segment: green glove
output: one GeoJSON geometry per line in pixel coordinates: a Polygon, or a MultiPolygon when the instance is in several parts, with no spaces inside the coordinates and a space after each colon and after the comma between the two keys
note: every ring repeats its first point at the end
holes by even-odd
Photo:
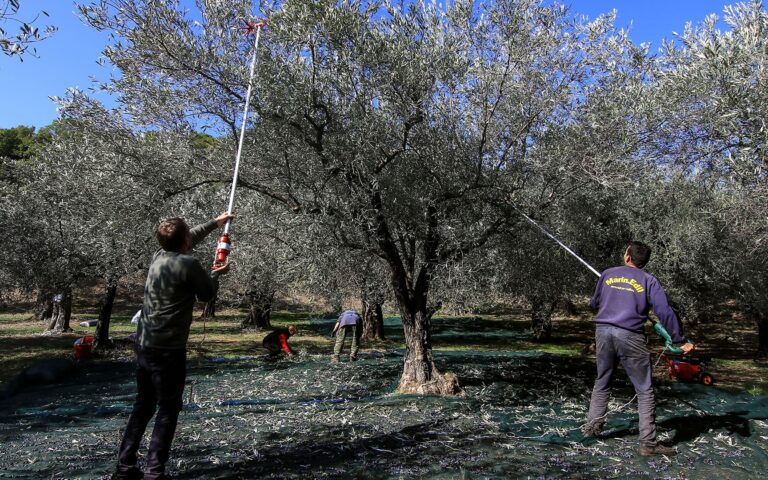
{"type": "Polygon", "coordinates": [[[669,334],[661,323],[662,322],[654,322],[654,329],[665,341],[666,347],[671,353],[682,354],[685,352],[681,349],[673,346],[673,342],[669,334]]]}

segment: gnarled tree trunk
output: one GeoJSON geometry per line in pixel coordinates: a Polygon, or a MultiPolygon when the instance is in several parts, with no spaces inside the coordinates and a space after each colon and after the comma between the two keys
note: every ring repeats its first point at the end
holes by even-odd
{"type": "Polygon", "coordinates": [[[106,283],[103,302],[102,303],[96,328],[96,349],[114,348],[114,345],[109,338],[109,331],[111,319],[117,288],[117,283],[116,279],[109,278],[106,283]]]}
{"type": "Polygon", "coordinates": [[[272,306],[274,299],[275,291],[269,291],[265,292],[256,290],[252,290],[247,293],[249,300],[249,312],[247,316],[240,325],[244,328],[271,329],[271,321],[270,323],[272,306]]]}
{"type": "Polygon", "coordinates": [[[52,304],[53,306],[51,316],[48,320],[48,326],[46,330],[58,333],[71,331],[70,324],[72,301],[72,292],[71,287],[65,287],[63,291],[54,295],[52,304]]]}
{"type": "Polygon", "coordinates": [[[384,340],[383,321],[382,303],[368,302],[364,300],[363,303],[363,316],[362,333],[361,338],[364,340],[384,340]]]}
{"type": "Polygon", "coordinates": [[[434,364],[431,341],[431,318],[437,308],[424,308],[413,310],[401,310],[406,346],[403,372],[397,389],[398,393],[454,395],[463,393],[459,385],[457,377],[451,373],[443,374],[438,371],[434,364]]]}
{"type": "Polygon", "coordinates": [[[38,290],[35,304],[34,313],[36,319],[47,322],[51,318],[53,310],[53,293],[46,289],[42,288],[38,290]]]}
{"type": "Polygon", "coordinates": [[[440,306],[429,308],[428,297],[433,273],[439,261],[439,248],[440,242],[437,232],[438,215],[435,206],[428,206],[426,213],[428,235],[421,248],[423,257],[422,265],[417,269],[414,253],[417,249],[414,241],[410,248],[403,247],[404,253],[412,252],[403,260],[382,213],[382,202],[380,193],[375,190],[371,196],[371,204],[376,213],[376,231],[378,244],[391,270],[391,285],[402,319],[406,348],[402,375],[396,391],[400,393],[453,395],[463,394],[456,376],[451,373],[441,374],[435,366],[431,342],[431,317],[440,306]]]}
{"type": "Polygon", "coordinates": [[[552,314],[557,301],[543,296],[533,295],[528,297],[531,304],[531,326],[534,339],[538,341],[545,341],[551,339],[552,325],[552,314]]]}

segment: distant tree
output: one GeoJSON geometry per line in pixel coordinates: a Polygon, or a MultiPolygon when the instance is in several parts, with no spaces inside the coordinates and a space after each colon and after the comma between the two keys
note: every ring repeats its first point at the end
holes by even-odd
{"type": "Polygon", "coordinates": [[[35,131],[34,127],[19,126],[8,129],[0,129],[0,157],[5,157],[15,160],[20,160],[29,157],[36,139],[35,131]]]}
{"type": "Polygon", "coordinates": [[[43,10],[34,18],[28,21],[22,21],[18,16],[21,5],[21,0],[0,0],[0,51],[6,55],[11,56],[17,56],[22,62],[25,55],[36,56],[36,50],[32,45],[53,35],[58,29],[52,25],[46,25],[42,31],[34,25],[41,15],[48,17],[48,13],[43,10]],[[18,28],[16,33],[9,32],[8,27],[10,24],[14,30],[18,28]]]}
{"type": "Polygon", "coordinates": [[[21,160],[28,159],[31,155],[36,145],[39,141],[35,133],[34,127],[19,126],[8,129],[0,129],[0,181],[8,183],[12,183],[17,181],[16,174],[17,162],[21,160]]]}
{"type": "Polygon", "coordinates": [[[361,315],[363,321],[362,325],[361,340],[385,340],[383,306],[386,301],[391,298],[391,291],[388,287],[386,280],[387,275],[386,264],[376,257],[368,257],[366,261],[361,261],[358,266],[358,277],[360,284],[362,310],[361,315]]]}
{"type": "Polygon", "coordinates": [[[304,276],[304,287],[314,295],[326,299],[331,307],[330,316],[337,316],[346,308],[354,308],[359,310],[363,321],[361,338],[367,340],[384,340],[383,319],[383,306],[386,301],[391,299],[391,290],[389,285],[387,265],[378,257],[358,250],[343,247],[334,239],[323,235],[321,231],[307,239],[300,250],[307,272],[304,276]]]}
{"type": "Polygon", "coordinates": [[[242,328],[270,329],[272,313],[277,293],[289,295],[301,275],[300,270],[303,263],[299,250],[304,235],[303,230],[295,225],[291,216],[286,217],[281,210],[277,210],[260,196],[246,190],[239,197],[236,212],[241,212],[233,223],[232,234],[234,249],[229,258],[233,268],[222,284],[222,290],[232,292],[239,297],[240,303],[246,306],[248,313],[241,323],[242,328]]]}
{"type": "MultiPolygon", "coordinates": [[[[711,14],[700,25],[689,25],[676,41],[667,41],[658,60],[659,70],[650,93],[656,108],[648,123],[659,124],[650,144],[658,162],[675,169],[679,184],[689,184],[676,190],[677,205],[688,205],[679,214],[677,223],[665,226],[680,242],[659,245],[671,254],[669,259],[702,294],[699,298],[719,299],[731,297],[739,300],[740,307],[756,320],[759,331],[758,353],[768,354],[768,297],[764,294],[768,286],[768,216],[764,213],[768,200],[768,75],[768,35],[768,15],[762,1],[754,0],[725,7],[723,19],[730,28],[722,31],[717,25],[717,16],[711,14]]],[[[674,209],[675,203],[665,202],[664,208],[674,209]]]]}
{"type": "MultiPolygon", "coordinates": [[[[65,320],[71,316],[72,288],[97,280],[104,281],[104,298],[97,328],[97,340],[101,346],[108,345],[109,322],[119,279],[144,268],[154,246],[153,231],[165,202],[156,182],[162,182],[162,164],[156,165],[151,161],[165,154],[173,155],[192,154],[185,137],[141,136],[124,128],[119,118],[86,104],[80,113],[96,120],[97,126],[64,120],[47,130],[46,144],[37,149],[31,161],[16,163],[17,182],[5,185],[0,218],[5,234],[0,241],[4,250],[14,257],[14,261],[5,265],[5,279],[14,286],[38,291],[41,305],[39,312],[48,318],[48,330],[65,331],[69,327],[65,320]]],[[[65,108],[64,115],[71,113],[65,108]]]]}

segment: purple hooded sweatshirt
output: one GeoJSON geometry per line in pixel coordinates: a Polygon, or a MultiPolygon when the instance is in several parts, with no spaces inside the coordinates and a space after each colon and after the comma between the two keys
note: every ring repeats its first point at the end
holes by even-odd
{"type": "Polygon", "coordinates": [[[358,325],[361,321],[359,314],[354,310],[346,310],[339,317],[338,321],[341,327],[346,326],[358,325]]]}
{"type": "Polygon", "coordinates": [[[676,314],[669,304],[665,291],[655,277],[641,269],[627,266],[620,266],[607,269],[601,275],[591,302],[592,308],[597,308],[598,312],[595,319],[596,323],[613,325],[633,332],[644,333],[644,324],[648,318],[649,310],[653,310],[675,343],[684,342],[682,326],[676,314]]]}

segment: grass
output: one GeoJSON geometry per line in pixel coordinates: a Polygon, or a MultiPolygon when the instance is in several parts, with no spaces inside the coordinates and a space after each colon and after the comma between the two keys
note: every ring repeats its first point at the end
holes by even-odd
{"type": "Polygon", "coordinates": [[[759,385],[748,385],[746,390],[750,395],[757,396],[768,396],[768,384],[764,383],[759,385]]]}

